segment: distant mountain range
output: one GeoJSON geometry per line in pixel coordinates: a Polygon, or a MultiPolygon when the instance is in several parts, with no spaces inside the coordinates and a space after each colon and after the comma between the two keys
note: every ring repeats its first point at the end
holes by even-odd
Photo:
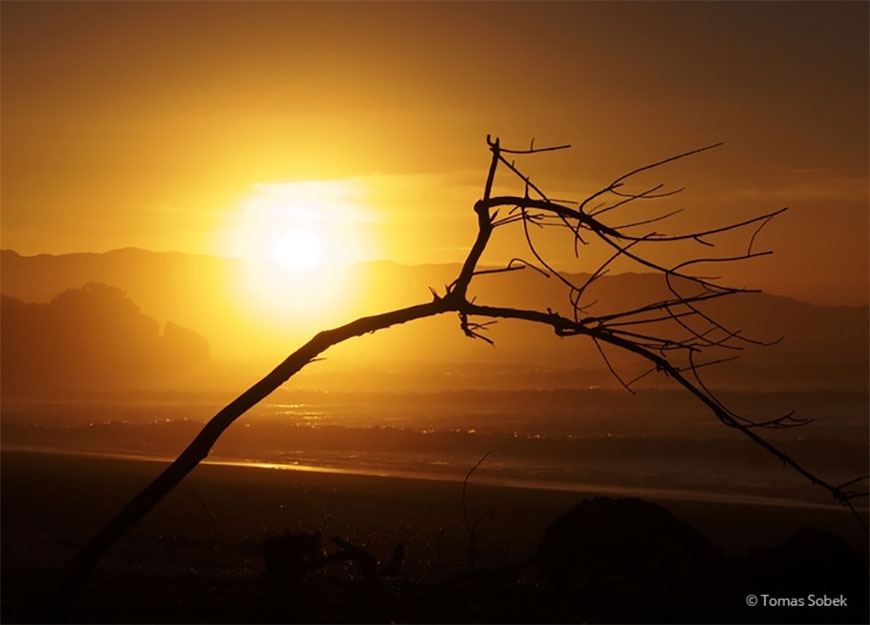
{"type": "MultiPolygon", "coordinates": [[[[63,291],[97,281],[121,289],[145,315],[190,328],[207,338],[218,364],[245,363],[245,372],[262,373],[264,363],[275,363],[317,332],[368,314],[431,300],[430,286],[440,292],[458,274],[459,264],[405,266],[387,262],[362,263],[311,278],[288,278],[274,288],[287,290],[288,312],[281,316],[252,300],[245,286],[258,269],[239,259],[124,249],[105,253],[22,256],[11,250],[0,251],[0,293],[25,302],[47,302],[63,291]]],[[[328,365],[319,364],[304,375],[309,384],[340,385],[342,371],[396,372],[399,380],[413,374],[432,378],[433,371],[452,375],[458,386],[474,385],[473,379],[530,387],[614,385],[594,345],[582,338],[558,339],[549,329],[512,322],[499,323],[491,332],[495,347],[463,337],[455,316],[443,316],[397,327],[352,341],[328,351],[328,365]]],[[[730,328],[767,341],[786,336],[779,344],[763,349],[750,346],[740,361],[710,369],[709,380],[720,386],[782,389],[867,388],[870,375],[870,308],[820,306],[769,294],[749,293],[723,299],[705,308],[730,328]]],[[[470,293],[480,303],[562,311],[569,307],[565,285],[530,270],[476,277],[470,293]]],[[[588,291],[589,314],[603,314],[648,303],[668,294],[661,277],[653,274],[623,274],[601,277],[588,291]]],[[[643,366],[632,357],[614,352],[607,356],[629,378],[643,366]]],[[[649,376],[651,384],[662,380],[649,376]]]]}

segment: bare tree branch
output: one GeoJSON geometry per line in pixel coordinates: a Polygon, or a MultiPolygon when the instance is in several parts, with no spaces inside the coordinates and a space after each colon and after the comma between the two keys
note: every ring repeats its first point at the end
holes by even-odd
{"type": "MultiPolygon", "coordinates": [[[[653,363],[657,371],[662,372],[675,380],[708,407],[719,420],[727,426],[736,429],[777,458],[785,465],[789,466],[806,478],[813,484],[821,487],[830,492],[835,500],[847,507],[863,526],[864,522],[851,503],[852,499],[868,495],[865,491],[855,494],[850,494],[818,477],[752,430],[760,424],[746,420],[742,422],[701,385],[694,384],[685,377],[682,371],[671,363],[664,357],[630,340],[614,335],[606,330],[585,328],[580,324],[552,312],[545,314],[538,311],[509,308],[486,307],[468,303],[466,310],[467,314],[508,319],[517,319],[551,326],[558,336],[586,335],[594,340],[607,343],[636,354],[653,363]]],[[[693,365],[690,370],[694,373],[697,367],[693,365]]],[[[850,483],[861,481],[866,478],[859,478],[850,483]]]]}
{"type": "MultiPolygon", "coordinates": [[[[769,345],[729,329],[698,306],[708,302],[753,290],[718,285],[709,278],[690,273],[697,265],[710,263],[725,264],[754,258],[770,252],[752,252],[758,233],[785,208],[743,221],[711,229],[671,235],[654,231],[638,237],[625,230],[650,223],[663,224],[680,210],[618,226],[605,224],[600,218],[605,214],[615,215],[631,201],[665,199],[680,190],[659,192],[660,184],[635,194],[621,189],[631,177],[720,146],[716,144],[672,156],[632,170],[581,201],[552,200],[503,154],[529,155],[566,149],[567,145],[535,149],[533,139],[528,150],[505,150],[497,139],[486,136],[491,158],[481,199],[474,204],[479,229],[458,275],[441,296],[431,288],[433,301],[365,318],[319,333],[212,418],[179,457],[99,531],[59,572],[55,597],[61,604],[74,598],[99,560],[203,459],[228,426],[327,349],[351,338],[415,320],[450,312],[458,314],[461,330],[468,336],[493,344],[483,333],[498,319],[511,319],[549,326],[560,337],[585,336],[592,340],[612,374],[630,393],[632,384],[655,371],[674,380],[710,410],[721,423],[736,430],[815,485],[826,490],[864,525],[852,502],[869,494],[851,488],[869,479],[866,475],[836,486],[818,477],[757,433],[758,429],[797,427],[810,421],[791,414],[754,422],[727,409],[702,380],[698,371],[734,358],[717,356],[714,350],[739,351],[744,344],[769,345]],[[474,276],[520,270],[528,266],[566,286],[573,313],[569,318],[550,309],[536,310],[478,305],[466,297],[474,276]],[[634,263],[663,276],[668,294],[629,309],[601,315],[587,314],[594,303],[580,302],[590,286],[609,271],[616,259],[634,263]],[[530,237],[530,224],[542,229],[557,228],[572,235],[576,257],[580,246],[596,242],[614,250],[581,285],[555,267],[530,237]],[[652,259],[645,251],[676,243],[693,243],[707,250],[715,247],[710,238],[733,233],[757,223],[743,255],[689,256],[668,267],[652,259]],[[495,227],[521,223],[528,249],[540,267],[515,257],[502,269],[477,269],[495,227]],[[635,355],[650,363],[650,368],[627,383],[618,375],[604,351],[605,344],[635,355]],[[524,195],[491,196],[499,165],[522,182],[524,195]],[[606,201],[587,211],[589,204],[608,195],[618,199],[606,201]],[[499,207],[510,207],[508,216],[498,220],[499,207]],[[591,232],[588,242],[580,233],[591,232]],[[695,292],[680,293],[680,286],[695,292]]],[[[463,484],[463,506],[468,479],[486,455],[469,472],[463,484]]],[[[473,532],[465,509],[466,528],[473,532]]]]}

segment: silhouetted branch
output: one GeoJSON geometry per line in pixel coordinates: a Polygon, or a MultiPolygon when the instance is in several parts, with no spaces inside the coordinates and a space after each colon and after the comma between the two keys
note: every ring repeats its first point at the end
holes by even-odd
{"type": "Polygon", "coordinates": [[[573,147],[569,144],[561,145],[543,148],[534,148],[534,138],[531,141],[531,148],[528,150],[515,150],[500,148],[501,153],[516,154],[533,154],[552,151],[564,150],[573,147]]]}
{"type": "Polygon", "coordinates": [[[598,351],[610,372],[625,389],[634,396],[635,392],[623,380],[615,370],[611,364],[600,344],[597,339],[593,336],[593,342],[598,351]]]}
{"type": "Polygon", "coordinates": [[[475,534],[476,528],[480,521],[480,518],[472,525],[469,518],[467,503],[467,485],[472,475],[492,452],[485,452],[480,458],[468,471],[463,481],[461,499],[463,513],[463,517],[468,536],[469,546],[469,567],[473,572],[475,557],[475,534]]]}
{"type": "MultiPolygon", "coordinates": [[[[586,335],[595,341],[607,343],[636,354],[653,363],[657,371],[664,373],[676,381],[708,407],[719,420],[727,426],[736,429],[777,458],[785,465],[790,466],[813,484],[823,488],[831,493],[834,499],[848,508],[864,527],[864,522],[850,501],[865,494],[851,494],[821,479],[752,430],[759,424],[747,420],[743,421],[732,413],[701,384],[694,384],[686,378],[681,370],[668,361],[668,359],[630,340],[614,335],[606,330],[587,328],[571,320],[551,312],[546,314],[533,310],[481,306],[470,304],[466,308],[467,314],[507,319],[517,319],[551,326],[558,336],[586,335]]],[[[694,365],[690,370],[695,373],[694,365]]]]}
{"type": "Polygon", "coordinates": [[[328,348],[351,338],[417,319],[429,317],[457,309],[453,301],[446,298],[436,298],[433,302],[401,309],[380,315],[362,318],[334,329],[321,332],[292,354],[268,374],[214,416],[180,455],[150,484],[134,498],[85,545],[59,572],[57,592],[62,603],[74,598],[87,582],[92,569],[105,553],[207,456],[215,442],[232,423],[328,348]]]}
{"type": "MultiPolygon", "coordinates": [[[[550,326],[559,337],[585,336],[592,340],[612,374],[626,388],[654,371],[673,379],[708,408],[721,423],[735,429],[815,485],[825,489],[863,523],[852,502],[868,493],[846,489],[869,478],[864,476],[837,486],[824,481],[758,434],[756,429],[794,427],[810,421],[789,415],[757,422],[740,416],[725,407],[703,382],[697,370],[733,359],[715,357],[699,364],[694,359],[710,350],[739,350],[745,344],[768,345],[729,329],[699,307],[702,303],[753,290],[719,285],[710,278],[689,273],[695,266],[707,263],[725,264],[769,254],[752,250],[759,231],[785,208],[743,221],[711,229],[672,234],[654,231],[641,235],[627,234],[626,229],[652,224],[663,224],[679,210],[617,226],[604,223],[602,215],[619,215],[619,209],[636,200],[653,201],[671,196],[681,190],[658,192],[663,185],[655,185],[635,194],[622,189],[631,177],[720,146],[716,144],[672,156],[628,172],[581,201],[552,200],[504,154],[529,154],[567,149],[567,145],[535,149],[533,140],[529,150],[504,150],[497,139],[486,136],[491,158],[481,199],[473,205],[479,228],[457,278],[445,288],[444,296],[431,289],[433,301],[361,319],[319,333],[212,418],[179,457],[99,531],[59,572],[55,598],[61,603],[74,599],[103,555],[204,459],[227,427],[327,349],[349,339],[396,325],[449,312],[458,314],[462,331],[468,336],[493,343],[481,334],[498,319],[511,319],[550,326]],[[550,309],[530,310],[480,305],[466,299],[469,286],[474,276],[518,270],[528,266],[566,285],[572,313],[569,318],[550,309]],[[594,303],[581,302],[588,289],[618,259],[638,265],[663,276],[669,295],[629,309],[604,315],[586,314],[594,303]],[[572,235],[576,258],[581,246],[599,242],[614,250],[581,285],[555,267],[533,241],[529,225],[542,229],[557,228],[572,235]],[[652,259],[645,251],[676,243],[694,243],[708,251],[716,246],[708,239],[737,232],[756,223],[743,255],[684,257],[670,268],[652,259]],[[514,257],[504,269],[479,270],[477,266],[496,226],[507,226],[521,222],[528,249],[540,267],[514,257]],[[619,376],[603,350],[607,344],[645,359],[652,367],[627,383],[619,376]],[[523,195],[491,196],[495,177],[500,164],[523,183],[523,195]],[[498,208],[509,207],[508,216],[498,220],[498,208]],[[694,292],[681,293],[678,286],[694,288],[694,292]],[[471,317],[486,318],[483,322],[470,321],[471,317]]],[[[475,529],[469,521],[465,498],[468,479],[486,455],[468,473],[463,483],[463,515],[471,540],[475,529]]]]}
{"type": "Polygon", "coordinates": [[[488,274],[501,273],[522,270],[528,267],[534,270],[546,278],[549,278],[549,274],[530,263],[529,262],[519,258],[512,258],[506,267],[493,269],[477,270],[472,274],[475,276],[488,274]]]}

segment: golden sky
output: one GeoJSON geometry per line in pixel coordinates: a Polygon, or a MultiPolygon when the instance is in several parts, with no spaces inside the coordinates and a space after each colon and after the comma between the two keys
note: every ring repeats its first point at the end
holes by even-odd
{"type": "MultiPolygon", "coordinates": [[[[714,225],[788,205],[792,210],[765,229],[761,243],[777,253],[737,272],[738,280],[773,292],[835,303],[868,302],[868,188],[868,76],[870,6],[866,3],[428,3],[166,2],[5,2],[1,2],[2,246],[24,254],[102,251],[129,246],[196,253],[246,254],[254,244],[251,222],[269,211],[268,197],[310,192],[317,198],[297,211],[323,239],[323,253],[342,263],[381,257],[405,263],[460,261],[475,232],[471,206],[480,194],[488,158],[484,138],[490,132],[508,145],[573,143],[572,152],[540,156],[530,172],[555,194],[587,194],[629,169],[687,149],[723,140],[725,147],[667,173],[664,182],[690,190],[674,203],[695,210],[697,222],[714,225]]],[[[495,242],[490,260],[502,261],[516,254],[506,242],[495,242]]]]}

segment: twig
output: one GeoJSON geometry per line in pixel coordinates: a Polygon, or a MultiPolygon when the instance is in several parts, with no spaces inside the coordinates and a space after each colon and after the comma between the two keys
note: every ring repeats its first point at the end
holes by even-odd
{"type": "Polygon", "coordinates": [[[463,481],[461,499],[463,513],[463,517],[468,536],[469,544],[468,554],[470,571],[474,571],[475,553],[475,531],[477,524],[476,522],[473,527],[469,519],[467,503],[467,487],[471,476],[488,456],[492,453],[488,451],[480,457],[480,458],[470,469],[467,473],[463,481]]]}

